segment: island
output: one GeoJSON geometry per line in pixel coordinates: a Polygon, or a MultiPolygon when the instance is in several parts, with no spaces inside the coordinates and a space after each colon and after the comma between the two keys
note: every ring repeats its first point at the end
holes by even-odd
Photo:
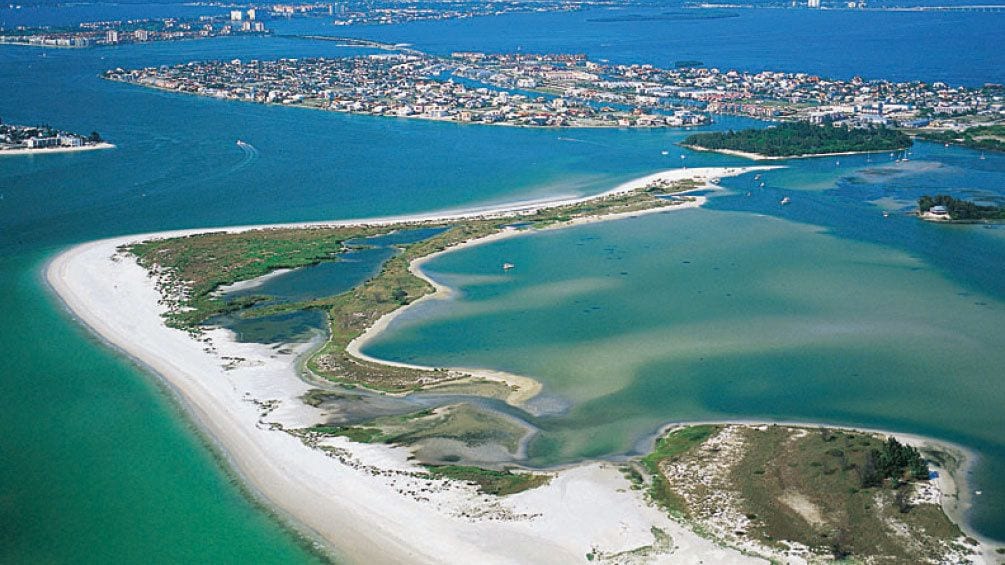
{"type": "MultiPolygon", "coordinates": [[[[966,536],[956,516],[939,508],[941,502],[967,503],[956,497],[972,455],[952,445],[898,435],[791,424],[721,423],[667,426],[645,457],[614,461],[589,461],[559,469],[530,469],[521,465],[523,447],[536,430],[512,414],[467,399],[484,396],[522,410],[542,387],[532,377],[464,367],[426,367],[369,358],[360,349],[399,315],[426,301],[447,298],[453,291],[427,276],[422,265],[433,257],[465,247],[584,223],[697,208],[706,198],[692,191],[716,189],[717,179],[773,167],[668,170],[631,181],[598,196],[475,211],[372,220],[181,231],[119,237],[75,246],[52,260],[46,277],[67,306],[89,327],[163,377],[255,493],[347,560],[437,562],[447,553],[456,561],[591,561],[672,560],[688,562],[757,563],[794,557],[957,560],[990,555],[994,548],[966,536]],[[283,302],[256,289],[275,273],[341,261],[344,254],[393,237],[393,251],[370,276],[337,295],[283,302]],[[225,319],[286,316],[300,312],[322,313],[327,330],[320,339],[267,345],[239,341],[225,319]],[[429,406],[409,404],[409,396],[433,391],[440,400],[429,406]]],[[[500,274],[519,266],[499,264],[500,274]]]]}
{"type": "Polygon", "coordinates": [[[1005,207],[988,204],[984,205],[942,194],[933,196],[925,195],[918,200],[918,214],[922,219],[942,222],[965,223],[973,223],[1005,220],[1005,207]]]}
{"type": "Polygon", "coordinates": [[[764,160],[893,151],[899,151],[911,146],[911,139],[902,132],[884,127],[865,127],[855,128],[828,124],[816,125],[805,122],[788,122],[762,129],[756,128],[735,131],[699,133],[687,136],[681,144],[687,148],[704,151],[712,151],[759,160],[764,160]]]}
{"type": "Polygon", "coordinates": [[[21,155],[78,151],[113,148],[113,145],[104,141],[99,133],[95,131],[86,136],[56,129],[46,125],[38,126],[29,126],[9,124],[5,124],[0,119],[0,156],[7,155],[21,155]]]}
{"type": "Polygon", "coordinates": [[[762,71],[757,73],[702,67],[700,61],[679,61],[672,69],[644,63],[622,64],[591,60],[585,54],[453,52],[448,56],[433,55],[402,45],[331,36],[281,36],[383,50],[368,56],[240,61],[194,61],[172,66],[107,70],[105,78],[149,87],[231,100],[286,105],[353,113],[486,124],[561,127],[690,127],[708,124],[715,113],[784,121],[779,132],[741,137],[745,148],[733,150],[772,157],[791,157],[807,152],[817,154],[899,149],[910,146],[911,141],[899,133],[938,135],[967,128],[998,125],[1005,86],[954,87],[941,82],[835,79],[797,72],[762,71]],[[837,126],[846,131],[793,130],[793,139],[784,139],[786,122],[837,126]],[[771,147],[754,143],[760,135],[780,136],[771,147]]]}
{"type": "MultiPolygon", "coordinates": [[[[448,58],[429,55],[419,51],[371,42],[369,45],[391,52],[356,57],[194,62],[173,66],[128,70],[115,68],[104,73],[104,78],[154,88],[238,101],[288,105],[341,112],[481,124],[539,127],[677,127],[707,124],[708,116],[682,105],[622,91],[619,85],[607,85],[600,74],[583,70],[585,55],[488,55],[460,51],[448,58]],[[576,85],[590,83],[598,90],[588,91],[576,85]]],[[[360,45],[360,40],[327,39],[349,45],[360,45]]]]}

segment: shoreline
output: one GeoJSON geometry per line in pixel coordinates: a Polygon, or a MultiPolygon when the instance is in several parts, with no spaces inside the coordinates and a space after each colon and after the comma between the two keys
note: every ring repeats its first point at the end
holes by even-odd
{"type": "Polygon", "coordinates": [[[57,147],[35,148],[26,148],[8,149],[0,150],[0,156],[13,156],[36,155],[68,153],[108,149],[113,149],[117,147],[113,144],[105,142],[75,147],[57,147]]]}
{"type": "Polygon", "coordinates": [[[651,450],[659,438],[678,428],[701,425],[777,426],[810,429],[824,428],[893,437],[905,445],[947,454],[953,457],[958,466],[954,469],[930,462],[930,467],[939,473],[938,479],[934,480],[941,492],[940,507],[952,522],[957,525],[964,534],[981,542],[982,553],[986,556],[993,555],[997,542],[981,535],[972,529],[967,517],[972,508],[974,491],[968,477],[980,459],[976,451],[953,442],[916,434],[869,427],[863,427],[825,422],[747,418],[727,419],[668,422],[661,425],[657,432],[648,436],[638,444],[647,444],[651,450]]]}
{"type": "MultiPolygon", "coordinates": [[[[268,345],[238,343],[227,329],[207,330],[213,351],[184,332],[166,327],[154,279],[137,263],[117,252],[119,245],[145,239],[215,231],[237,231],[276,226],[375,225],[408,221],[457,219],[533,209],[545,203],[493,207],[490,212],[455,211],[402,217],[213,229],[195,229],[116,237],[75,245],[52,258],[45,267],[45,278],[69,312],[103,340],[158,375],[250,492],[296,530],[321,541],[337,555],[351,561],[396,561],[423,562],[493,560],[508,562],[580,560],[595,549],[611,555],[651,545],[660,561],[720,563],[756,561],[701,537],[646,502],[611,461],[587,461],[561,469],[543,471],[553,475],[550,484],[500,499],[479,494],[466,484],[424,478],[405,447],[351,443],[344,438],[326,438],[321,449],[311,448],[284,430],[304,428],[323,421],[326,413],[299,400],[313,386],[300,378],[295,366],[306,345],[286,354],[268,345]],[[653,527],[670,534],[675,547],[658,549],[653,527]]],[[[687,176],[741,174],[762,167],[687,170],[687,176]]],[[[603,194],[627,191],[670,173],[663,172],[626,182],[603,194]]],[[[414,260],[409,269],[425,279],[421,266],[437,254],[414,260]]],[[[488,237],[510,237],[524,232],[508,229],[488,237]]],[[[483,237],[440,252],[488,242],[483,237]]],[[[452,290],[429,279],[439,296],[452,290]]],[[[399,309],[378,320],[360,339],[386,318],[405,309],[399,309]]],[[[572,198],[581,202],[598,196],[572,198]]],[[[654,211],[682,209],[682,205],[654,211]]]]}
{"type": "MultiPolygon", "coordinates": [[[[688,125],[674,126],[665,125],[661,126],[649,126],[609,124],[603,123],[596,124],[546,125],[542,126],[509,122],[464,121],[450,116],[441,118],[416,115],[401,116],[390,114],[380,114],[327,108],[303,103],[294,103],[290,104],[271,102],[262,102],[237,98],[219,97],[176,89],[161,87],[150,84],[108,78],[101,76],[103,80],[169,93],[222,101],[246,104],[302,109],[348,115],[423,121],[438,123],[450,123],[465,126],[490,126],[511,127],[546,130],[608,130],[612,129],[639,130],[645,129],[654,130],[678,130],[682,131],[693,126],[688,125]]],[[[705,123],[698,125],[709,125],[705,123]]]]}
{"type": "MultiPolygon", "coordinates": [[[[452,382],[462,382],[471,378],[501,382],[515,389],[505,400],[511,405],[523,408],[526,402],[537,396],[543,389],[543,384],[531,377],[483,368],[435,367],[394,361],[372,357],[361,350],[388,329],[391,323],[410,309],[423,302],[448,299],[455,294],[455,290],[435,280],[421,269],[424,265],[440,256],[463,249],[547,230],[562,229],[593,222],[617,220],[629,216],[636,216],[699,207],[704,204],[706,198],[699,196],[695,200],[669,207],[653,208],[646,210],[580,218],[539,230],[504,229],[488,236],[464,242],[414,260],[409,265],[409,272],[432,286],[435,292],[423,296],[414,302],[383,316],[347,345],[346,352],[358,359],[374,363],[426,371],[433,371],[439,368],[470,375],[452,382]]],[[[700,178],[705,182],[702,186],[676,194],[719,188],[715,183],[723,176],[733,176],[755,171],[771,170],[778,167],[755,167],[742,168],[732,167],[691,169],[691,173],[686,169],[676,169],[642,177],[625,182],[592,198],[610,196],[632,191],[645,186],[658,178],[672,182],[684,179],[700,178]]]]}
{"type": "Polygon", "coordinates": [[[902,151],[908,148],[904,148],[889,150],[875,150],[853,151],[813,154],[805,154],[785,156],[769,156],[756,153],[727,149],[712,149],[694,145],[680,145],[691,150],[703,152],[710,152],[739,157],[757,161],[776,161],[792,159],[808,159],[812,158],[874,154],[892,152],[894,153],[902,151]]]}

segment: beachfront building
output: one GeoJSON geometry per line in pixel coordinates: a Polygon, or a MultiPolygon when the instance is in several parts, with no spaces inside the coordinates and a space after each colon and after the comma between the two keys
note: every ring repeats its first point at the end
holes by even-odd
{"type": "Polygon", "coordinates": [[[33,137],[26,140],[25,144],[30,149],[35,149],[60,146],[60,142],[59,138],[54,136],[55,137],[33,137]]]}

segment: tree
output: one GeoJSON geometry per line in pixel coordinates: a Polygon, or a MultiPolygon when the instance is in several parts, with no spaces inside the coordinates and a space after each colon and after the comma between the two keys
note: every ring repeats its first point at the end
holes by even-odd
{"type": "Polygon", "coordinates": [[[97,131],[92,131],[90,135],[88,136],[87,140],[90,142],[94,143],[98,143],[102,141],[102,139],[100,135],[97,131]]]}
{"type": "Polygon", "coordinates": [[[879,472],[878,467],[879,451],[875,449],[871,449],[866,455],[865,460],[859,470],[860,483],[863,488],[867,488],[877,486],[882,482],[882,477],[879,472]]]}

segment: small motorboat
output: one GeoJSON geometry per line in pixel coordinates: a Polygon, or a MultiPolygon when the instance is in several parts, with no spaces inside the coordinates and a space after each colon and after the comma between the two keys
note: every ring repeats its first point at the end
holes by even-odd
{"type": "Polygon", "coordinates": [[[791,201],[791,199],[790,198],[786,196],[780,202],[781,205],[786,205],[790,203],[791,201]]]}
{"type": "Polygon", "coordinates": [[[508,271],[516,267],[513,263],[506,262],[502,264],[502,268],[504,271],[508,271]]]}

